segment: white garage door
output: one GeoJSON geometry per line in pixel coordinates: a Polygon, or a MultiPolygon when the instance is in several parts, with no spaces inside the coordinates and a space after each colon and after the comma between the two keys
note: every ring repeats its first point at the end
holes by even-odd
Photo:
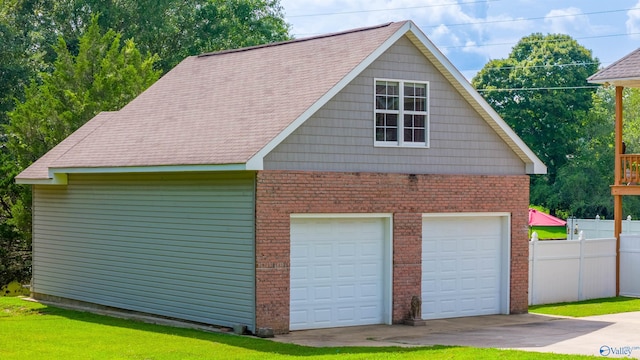
{"type": "Polygon", "coordinates": [[[504,273],[504,251],[503,217],[495,216],[483,216],[477,217],[427,217],[423,218],[422,283],[422,319],[431,319],[495,314],[502,313],[507,301],[506,284],[507,278],[504,273]]]}
{"type": "Polygon", "coordinates": [[[384,323],[385,292],[385,219],[371,218],[324,219],[292,218],[291,223],[290,330],[374,324],[384,323]]]}

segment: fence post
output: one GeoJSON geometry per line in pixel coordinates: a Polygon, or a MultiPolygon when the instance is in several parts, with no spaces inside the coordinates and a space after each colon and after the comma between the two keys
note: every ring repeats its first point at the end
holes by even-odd
{"type": "Polygon", "coordinates": [[[591,238],[599,238],[601,237],[600,232],[600,216],[598,215],[596,215],[595,220],[595,229],[594,234],[596,235],[591,238]]]}
{"type": "Polygon", "coordinates": [[[538,243],[539,238],[538,233],[534,231],[532,234],[530,243],[531,245],[530,258],[531,256],[531,269],[530,267],[531,274],[529,288],[529,304],[534,305],[537,298],[535,287],[536,281],[535,282],[536,277],[535,272],[536,274],[536,248],[538,243]]]}
{"type": "Polygon", "coordinates": [[[580,248],[579,249],[579,263],[578,286],[578,300],[583,300],[583,283],[585,267],[584,262],[585,262],[584,255],[584,246],[586,246],[586,241],[585,236],[583,231],[580,231],[578,240],[580,248]]]}

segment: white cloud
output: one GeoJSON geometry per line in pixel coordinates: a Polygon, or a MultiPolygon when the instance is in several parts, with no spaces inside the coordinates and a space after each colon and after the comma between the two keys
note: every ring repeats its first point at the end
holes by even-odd
{"type": "MultiPolygon", "coordinates": [[[[285,11],[285,18],[292,26],[292,34],[297,38],[380,24],[391,21],[411,20],[417,24],[442,52],[446,54],[466,75],[473,69],[479,70],[488,60],[506,58],[515,44],[523,37],[535,32],[546,33],[567,33],[592,50],[604,62],[613,61],[636,47],[635,41],[640,38],[640,10],[629,10],[625,12],[610,11],[615,1],[552,0],[513,0],[491,1],[465,0],[279,0],[285,11]],[[626,20],[626,36],[609,36],[623,33],[626,20]]],[[[628,3],[637,3],[635,7],[640,7],[640,0],[624,0],[628,3]]],[[[626,4],[627,9],[633,5],[626,4]]]]}
{"type": "MultiPolygon", "coordinates": [[[[640,10],[636,9],[632,9],[627,12],[627,19],[625,23],[626,27],[627,33],[632,39],[640,39],[640,10]]],[[[633,7],[638,9],[640,6],[640,1],[633,7]]]]}
{"type": "Polygon", "coordinates": [[[465,13],[459,5],[448,0],[396,0],[392,1],[384,0],[328,0],[324,1],[318,0],[282,0],[281,4],[284,8],[287,21],[293,25],[295,36],[306,36],[366,26],[370,26],[392,21],[411,19],[427,33],[431,28],[446,23],[460,23],[472,21],[473,17],[465,13]],[[318,16],[299,16],[300,15],[318,14],[318,16]]]}
{"type": "Polygon", "coordinates": [[[591,27],[588,17],[584,15],[581,9],[573,7],[562,9],[555,9],[548,12],[545,17],[545,22],[549,27],[549,32],[567,34],[572,32],[575,30],[589,30],[591,27]]]}
{"type": "Polygon", "coordinates": [[[466,53],[480,55],[487,61],[493,59],[506,58],[511,51],[512,47],[516,43],[524,36],[528,35],[532,32],[534,27],[532,22],[528,20],[520,18],[515,18],[502,14],[490,15],[471,27],[465,46],[462,50],[466,53]]]}
{"type": "MultiPolygon", "coordinates": [[[[451,44],[451,46],[458,46],[462,43],[460,39],[455,32],[452,32],[446,25],[442,24],[426,34],[431,41],[435,44],[451,44]]],[[[440,49],[446,56],[448,52],[448,48],[441,48],[440,49]]]]}

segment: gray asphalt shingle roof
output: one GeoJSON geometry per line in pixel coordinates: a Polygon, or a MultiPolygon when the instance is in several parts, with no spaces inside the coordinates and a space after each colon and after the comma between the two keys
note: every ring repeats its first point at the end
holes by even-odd
{"type": "Polygon", "coordinates": [[[119,111],[99,114],[19,175],[16,181],[24,183],[57,183],[54,175],[75,172],[106,172],[151,171],[143,168],[165,171],[199,171],[209,166],[261,170],[263,156],[335,94],[371,62],[402,36],[408,36],[416,45],[522,159],[531,173],[543,173],[547,170],[540,161],[412,22],[404,21],[279,43],[188,57],[149,88],[119,111]]]}
{"type": "Polygon", "coordinates": [[[399,22],[333,34],[250,48],[188,57],[115,115],[98,116],[84,125],[92,129],[99,122],[100,131],[91,132],[83,136],[72,136],[65,141],[66,152],[56,149],[22,173],[18,178],[48,178],[48,168],[115,167],[217,164],[243,164],[277,135],[401,27],[405,23],[399,22]]]}
{"type": "Polygon", "coordinates": [[[627,86],[636,87],[640,86],[640,47],[634,51],[610,65],[602,69],[587,79],[589,82],[602,84],[607,83],[618,86],[627,86]]]}

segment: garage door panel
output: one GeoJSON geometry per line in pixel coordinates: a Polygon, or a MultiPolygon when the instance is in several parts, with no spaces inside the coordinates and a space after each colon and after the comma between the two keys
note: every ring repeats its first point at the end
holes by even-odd
{"type": "Polygon", "coordinates": [[[304,288],[297,288],[292,290],[290,294],[290,301],[293,302],[305,302],[310,301],[310,298],[308,293],[308,289],[304,288]]]}
{"type": "Polygon", "coordinates": [[[355,265],[351,264],[341,264],[339,265],[338,266],[338,276],[343,279],[348,280],[355,279],[357,274],[356,273],[356,269],[355,265]]]}
{"type": "Polygon", "coordinates": [[[331,282],[333,278],[333,268],[329,265],[316,265],[312,267],[312,274],[311,279],[316,282],[331,282]]]}
{"type": "Polygon", "coordinates": [[[330,301],[333,297],[333,290],[331,286],[316,286],[314,289],[314,293],[315,295],[312,301],[320,302],[325,301],[330,301]]]}
{"type": "Polygon", "coordinates": [[[291,226],[291,319],[290,330],[371,324],[383,323],[384,303],[384,288],[383,284],[384,272],[384,219],[292,219],[291,226]],[[298,295],[304,289],[315,296],[304,298],[298,295]],[[310,251],[292,251],[300,247],[307,247],[310,251]],[[297,264],[307,264],[302,267],[297,264]]]}
{"type": "Polygon", "coordinates": [[[430,319],[491,314],[500,313],[501,309],[501,272],[503,259],[502,248],[503,244],[502,221],[499,216],[461,217],[444,217],[424,218],[423,223],[423,245],[422,278],[423,318],[430,319]]]}
{"type": "Polygon", "coordinates": [[[291,280],[292,282],[297,281],[303,281],[309,277],[309,271],[308,266],[304,265],[299,265],[297,266],[292,266],[291,269],[291,280]]]}
{"type": "Polygon", "coordinates": [[[353,258],[356,254],[356,245],[353,243],[350,243],[346,244],[338,244],[338,257],[342,258],[346,257],[349,258],[353,258]]]}
{"type": "Polygon", "coordinates": [[[478,259],[472,258],[464,258],[460,260],[461,271],[465,272],[466,271],[471,271],[471,272],[475,271],[479,268],[478,265],[479,262],[478,259]]]}

